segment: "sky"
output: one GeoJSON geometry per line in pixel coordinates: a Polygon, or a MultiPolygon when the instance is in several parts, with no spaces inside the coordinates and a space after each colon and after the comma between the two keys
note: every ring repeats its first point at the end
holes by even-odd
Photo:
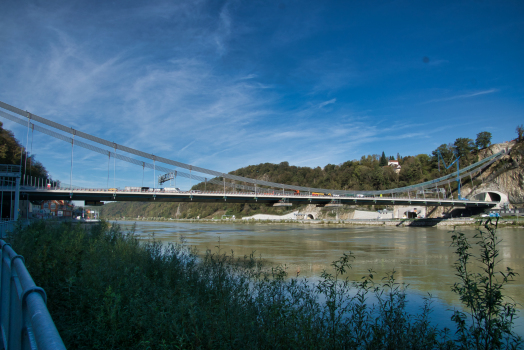
{"type": "MultiPolygon", "coordinates": [[[[524,122],[524,4],[521,0],[419,1],[159,1],[34,1],[0,0],[0,101],[82,131],[138,150],[225,173],[251,164],[288,162],[292,165],[312,167],[343,163],[370,154],[403,155],[429,154],[441,144],[453,143],[459,136],[474,139],[479,132],[490,131],[493,144],[516,138],[515,128],[524,122]]],[[[71,181],[71,145],[38,132],[28,136],[27,129],[0,117],[5,126],[41,161],[55,180],[90,187],[153,185],[155,173],[119,160],[108,162],[107,157],[75,147],[71,181]]],[[[181,181],[176,187],[190,185],[181,181]]]]}

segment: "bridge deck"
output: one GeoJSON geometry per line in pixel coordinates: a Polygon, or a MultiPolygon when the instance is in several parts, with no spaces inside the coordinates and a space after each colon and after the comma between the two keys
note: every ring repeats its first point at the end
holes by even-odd
{"type": "Polygon", "coordinates": [[[279,193],[219,192],[203,192],[199,193],[185,192],[138,192],[83,189],[50,189],[23,188],[19,191],[23,197],[32,200],[73,200],[96,201],[129,201],[152,202],[200,202],[215,203],[219,202],[234,203],[257,203],[270,205],[289,204],[301,205],[314,204],[321,206],[327,205],[335,206],[335,204],[358,205],[402,205],[464,207],[490,208],[496,206],[499,202],[432,198],[368,197],[356,196],[352,197],[344,196],[320,196],[304,194],[292,195],[279,193]]]}

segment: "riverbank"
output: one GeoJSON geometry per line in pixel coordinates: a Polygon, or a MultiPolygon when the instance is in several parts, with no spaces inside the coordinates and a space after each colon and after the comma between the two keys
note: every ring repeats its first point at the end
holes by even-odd
{"type": "MultiPolygon", "coordinates": [[[[162,217],[140,218],[106,218],[106,220],[113,221],[137,221],[198,223],[233,224],[290,224],[313,225],[355,226],[377,226],[400,227],[439,227],[448,228],[456,226],[479,226],[487,221],[488,218],[466,218],[434,219],[430,218],[426,219],[377,219],[331,220],[295,220],[291,219],[273,220],[253,220],[231,219],[167,219],[162,217]]],[[[524,219],[521,218],[517,219],[499,219],[498,226],[505,227],[524,228],[524,219]]]]}

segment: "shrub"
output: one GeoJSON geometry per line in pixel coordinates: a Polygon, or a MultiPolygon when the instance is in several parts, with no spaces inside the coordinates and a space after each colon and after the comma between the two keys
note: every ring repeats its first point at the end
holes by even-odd
{"type": "Polygon", "coordinates": [[[477,258],[470,253],[471,246],[463,233],[453,232],[452,240],[458,257],[455,267],[459,281],[454,284],[452,290],[459,295],[461,301],[468,311],[464,312],[455,310],[452,320],[456,323],[458,337],[457,342],[464,348],[491,349],[508,349],[518,348],[522,343],[521,338],[512,331],[513,321],[516,316],[516,303],[507,300],[503,294],[504,286],[514,279],[516,274],[508,266],[505,271],[497,271],[499,251],[497,246],[500,241],[496,235],[496,222],[494,226],[488,218],[483,229],[478,229],[478,233],[473,237],[481,250],[477,258]],[[481,272],[472,272],[472,260],[477,261],[481,272]]]}

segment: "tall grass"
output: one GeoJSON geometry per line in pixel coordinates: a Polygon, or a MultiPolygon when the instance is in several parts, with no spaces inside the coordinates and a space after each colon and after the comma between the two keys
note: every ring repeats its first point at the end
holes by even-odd
{"type": "MultiPolygon", "coordinates": [[[[37,223],[20,230],[9,238],[16,251],[25,256],[27,266],[36,283],[45,289],[48,295],[48,307],[67,347],[71,349],[351,349],[448,349],[473,347],[474,343],[463,342],[463,338],[472,339],[478,335],[458,326],[458,333],[439,329],[431,323],[431,298],[427,298],[419,313],[413,316],[406,311],[406,291],[404,285],[396,283],[393,272],[377,282],[374,271],[370,271],[362,280],[354,282],[345,277],[355,257],[346,253],[332,264],[332,270],[323,272],[318,284],[298,277],[289,278],[284,267],[269,268],[252,255],[239,257],[223,252],[219,244],[215,251],[207,251],[201,257],[184,243],[164,245],[154,240],[139,244],[133,230],[123,233],[118,226],[102,223],[88,231],[78,225],[37,223]]],[[[498,348],[518,346],[515,339],[502,344],[498,348]]]]}

